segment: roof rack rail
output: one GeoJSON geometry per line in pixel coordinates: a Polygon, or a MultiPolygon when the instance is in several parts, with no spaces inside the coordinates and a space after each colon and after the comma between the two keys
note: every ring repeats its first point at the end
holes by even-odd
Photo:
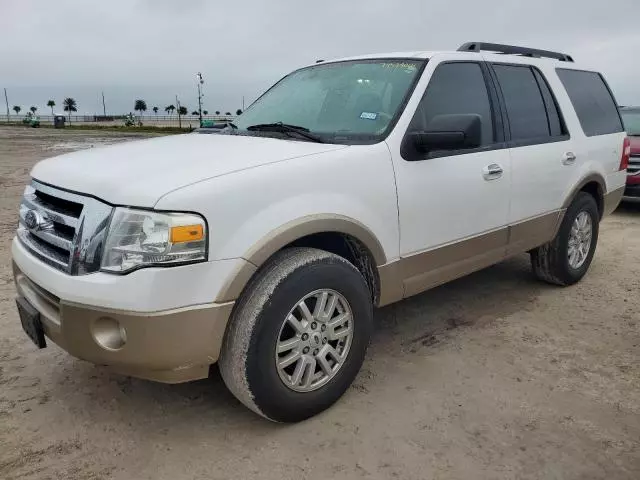
{"type": "Polygon", "coordinates": [[[571,62],[575,61],[570,55],[562,53],[523,47],[499,44],[480,42],[468,42],[459,47],[457,51],[475,52],[486,51],[497,52],[495,53],[518,55],[537,58],[552,58],[560,61],[571,62]]]}

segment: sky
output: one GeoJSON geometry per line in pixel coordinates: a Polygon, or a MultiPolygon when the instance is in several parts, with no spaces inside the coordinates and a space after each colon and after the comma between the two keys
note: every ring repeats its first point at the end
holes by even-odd
{"type": "MultiPolygon", "coordinates": [[[[325,0],[316,3],[299,0],[245,0],[238,2],[199,0],[112,0],[99,2],[80,0],[0,0],[0,88],[7,87],[10,105],[38,106],[41,113],[50,112],[45,103],[52,98],[59,106],[67,95],[77,99],[78,113],[91,114],[102,112],[101,91],[106,99],[107,115],[132,111],[135,99],[144,99],[149,107],[173,105],[177,94],[190,111],[197,108],[196,72],[204,76],[204,108],[210,111],[234,111],[249,103],[287,72],[319,60],[367,53],[427,50],[454,50],[466,41],[483,41],[521,45],[570,53],[578,62],[605,74],[620,104],[640,104],[640,0],[373,0],[325,0]]],[[[0,91],[0,112],[5,113],[4,100],[0,91]]]]}

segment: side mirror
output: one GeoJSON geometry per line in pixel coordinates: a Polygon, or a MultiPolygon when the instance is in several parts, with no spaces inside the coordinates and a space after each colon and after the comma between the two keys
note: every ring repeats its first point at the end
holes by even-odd
{"type": "Polygon", "coordinates": [[[426,153],[434,150],[447,150],[470,149],[477,148],[482,145],[482,128],[481,117],[476,114],[450,114],[448,115],[439,115],[433,118],[425,131],[410,133],[410,136],[415,149],[420,152],[426,153]]]}

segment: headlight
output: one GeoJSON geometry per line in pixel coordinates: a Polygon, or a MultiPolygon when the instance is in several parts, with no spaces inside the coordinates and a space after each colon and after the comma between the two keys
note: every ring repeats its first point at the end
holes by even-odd
{"type": "Polygon", "coordinates": [[[117,207],[114,211],[107,236],[101,267],[103,271],[122,273],[144,266],[156,266],[171,265],[206,260],[206,225],[203,218],[195,214],[165,213],[117,207]]]}

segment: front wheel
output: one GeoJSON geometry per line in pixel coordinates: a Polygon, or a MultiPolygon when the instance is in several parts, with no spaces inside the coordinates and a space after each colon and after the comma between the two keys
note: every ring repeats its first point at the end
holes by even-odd
{"type": "Polygon", "coordinates": [[[531,252],[531,262],[534,273],[538,278],[552,284],[563,285],[573,285],[582,279],[590,267],[595,251],[598,239],[600,218],[598,209],[595,199],[588,193],[580,192],[569,207],[566,212],[556,237],[550,242],[536,249],[531,252]]]}
{"type": "Polygon", "coordinates": [[[306,419],[326,409],[339,399],[352,382],[362,365],[370,337],[372,325],[372,300],[367,285],[361,274],[351,263],[339,256],[320,250],[305,248],[291,248],[278,253],[262,269],[250,283],[238,302],[226,334],[220,359],[220,370],[225,383],[234,395],[248,407],[269,420],[281,422],[294,422],[306,419]]]}

